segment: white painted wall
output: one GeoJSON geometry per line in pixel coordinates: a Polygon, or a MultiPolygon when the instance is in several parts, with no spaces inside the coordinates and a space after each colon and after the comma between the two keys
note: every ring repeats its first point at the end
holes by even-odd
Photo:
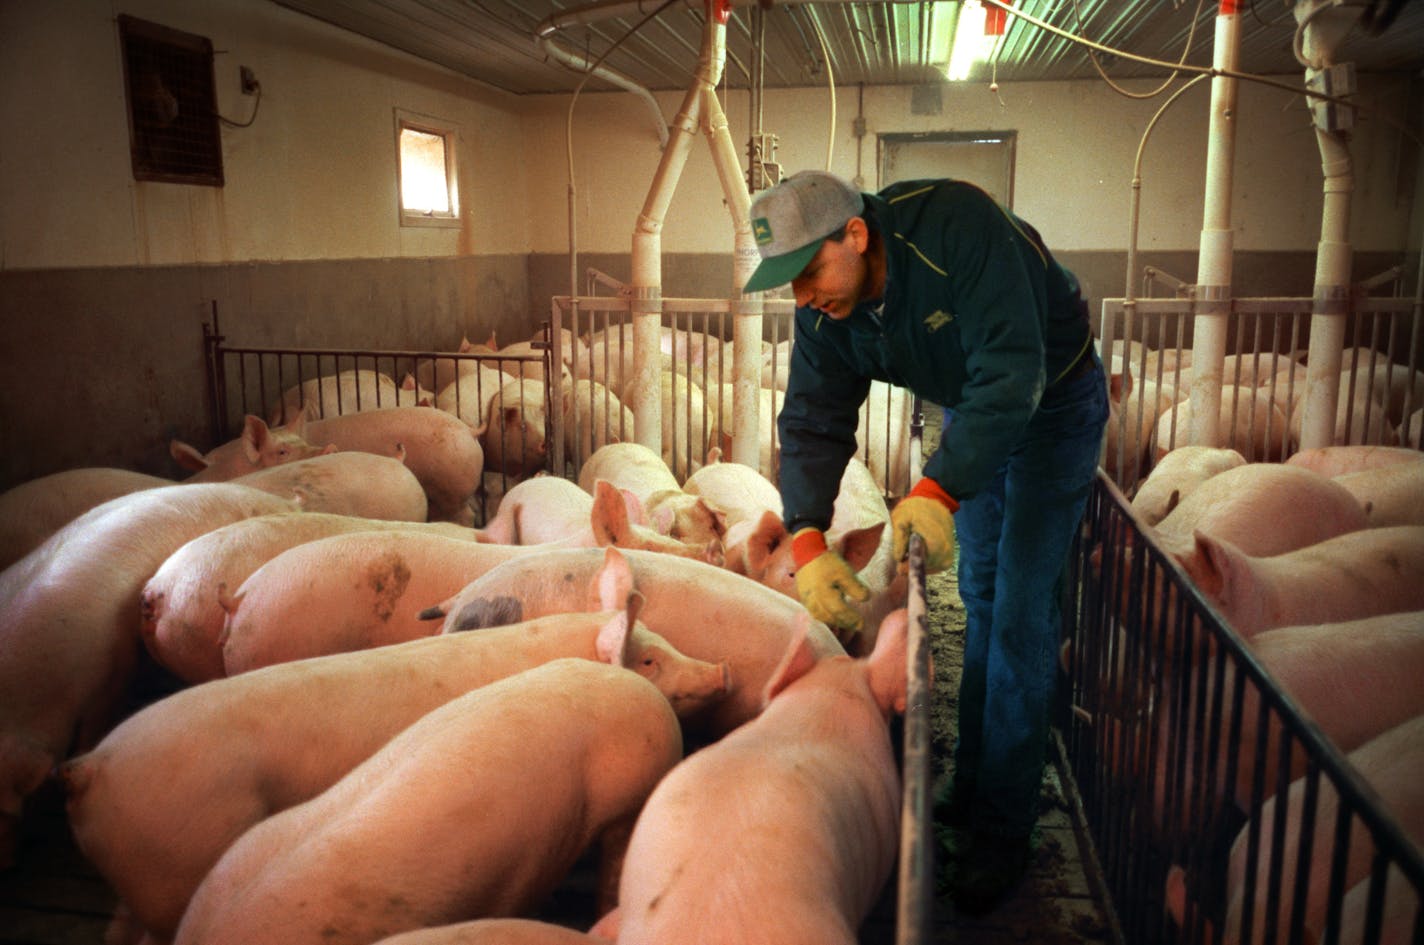
{"type": "MultiPolygon", "coordinates": [[[[77,267],[568,252],[569,246],[569,96],[510,96],[264,0],[51,0],[42,4],[4,0],[0,16],[0,270],[77,267]],[[263,87],[261,111],[251,128],[222,130],[227,185],[221,189],[133,181],[115,17],[119,11],[213,39],[220,112],[245,121],[255,100],[239,93],[238,66],[251,66],[263,87]],[[462,229],[402,228],[397,224],[394,113],[397,106],[460,123],[460,191],[468,220],[462,229]]],[[[1132,168],[1142,130],[1165,96],[1144,102],[1120,97],[1097,79],[1074,82],[1003,84],[998,98],[982,85],[946,85],[939,114],[912,114],[910,87],[866,88],[862,96],[867,135],[857,143],[858,89],[838,88],[832,169],[876,189],[876,135],[894,132],[1013,129],[1019,133],[1015,207],[1062,252],[1125,249],[1132,168]]],[[[1313,251],[1319,232],[1320,164],[1302,98],[1248,82],[1241,88],[1234,212],[1237,250],[1313,251]]],[[[646,107],[628,93],[585,91],[575,102],[572,145],[579,253],[625,253],[661,152],[646,107]]],[[[1195,251],[1199,242],[1208,97],[1205,83],[1186,94],[1160,123],[1145,153],[1140,250],[1195,251]]],[[[1419,206],[1398,163],[1409,156],[1398,130],[1378,116],[1366,116],[1354,136],[1356,196],[1351,240],[1359,251],[1394,251],[1418,245],[1419,206]]],[[[734,236],[705,140],[696,142],[663,227],[663,252],[729,254],[734,236]]],[[[767,93],[764,128],[780,136],[779,160],[788,172],[825,164],[830,93],[819,88],[767,93]]],[[[1364,79],[1362,99],[1406,125],[1404,79],[1364,79]]],[[[723,96],[737,150],[745,155],[749,93],[737,88],[723,96]]],[[[670,121],[684,98],[677,92],[657,96],[670,121]]]]}
{"type": "Polygon", "coordinates": [[[39,3],[6,0],[0,4],[0,246],[0,269],[357,258],[408,257],[523,252],[528,242],[521,196],[528,187],[521,158],[522,133],[518,99],[264,0],[49,0],[39,3]],[[116,17],[120,12],[209,38],[214,44],[219,113],[246,122],[256,99],[239,94],[238,66],[251,67],[263,88],[260,110],[251,128],[221,127],[226,186],[218,188],[133,181],[116,17]],[[401,228],[397,221],[395,108],[438,116],[461,126],[459,191],[468,214],[463,229],[401,228]]]}
{"type": "MultiPolygon", "coordinates": [[[[998,99],[985,86],[947,85],[940,115],[911,114],[911,87],[865,88],[866,137],[858,146],[852,132],[857,112],[857,89],[838,88],[832,170],[851,178],[861,172],[865,189],[876,189],[876,135],[895,132],[1014,130],[1019,134],[1014,208],[1042,232],[1052,247],[1065,250],[1120,250],[1126,247],[1133,168],[1143,130],[1166,96],[1144,101],[1124,98],[1096,79],[1071,82],[1002,84],[998,99]]],[[[1319,235],[1321,176],[1319,155],[1303,99],[1265,85],[1242,83],[1233,205],[1238,250],[1313,250],[1319,235]]],[[[625,93],[584,93],[576,102],[574,130],[575,179],[579,193],[578,242],[581,252],[628,251],[632,230],[660,155],[646,110],[625,93]]],[[[1199,241],[1207,143],[1208,82],[1184,94],[1157,124],[1144,153],[1139,249],[1196,251],[1199,241]]],[[[1360,251],[1403,249],[1414,195],[1396,192],[1401,135],[1380,117],[1363,118],[1354,136],[1356,202],[1351,239],[1360,251]]],[[[528,140],[557,143],[531,152],[532,252],[563,252],[568,247],[566,127],[569,100],[562,97],[532,101],[525,109],[528,140]]],[[[732,236],[707,145],[695,145],[664,226],[663,252],[730,251],[732,236]]],[[[763,112],[764,128],[781,138],[777,156],[787,172],[825,166],[831,95],[824,89],[767,92],[763,112]]],[[[1403,123],[1404,80],[1362,77],[1362,99],[1403,123]]],[[[735,89],[723,99],[734,140],[743,154],[748,132],[747,93],[735,89]]],[[[680,94],[658,97],[670,121],[682,103],[680,94]]],[[[1156,87],[1157,83],[1127,83],[1134,90],[1156,87]]]]}

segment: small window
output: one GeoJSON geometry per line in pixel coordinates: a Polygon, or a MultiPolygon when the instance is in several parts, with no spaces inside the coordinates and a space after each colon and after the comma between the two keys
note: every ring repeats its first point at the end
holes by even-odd
{"type": "Polygon", "coordinates": [[[124,15],[117,16],[123,55],[130,135],[132,168],[135,179],[217,186],[223,186],[223,167],[213,71],[213,50],[210,40],[124,15]]]}
{"type": "Polygon", "coordinates": [[[459,210],[456,174],[455,146],[458,136],[456,126],[436,120],[397,111],[398,167],[401,224],[417,226],[459,226],[459,210]]]}

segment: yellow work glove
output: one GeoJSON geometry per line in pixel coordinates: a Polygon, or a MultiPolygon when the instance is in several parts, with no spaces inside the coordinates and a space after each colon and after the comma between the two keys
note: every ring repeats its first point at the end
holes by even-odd
{"type": "Polygon", "coordinates": [[[925,573],[933,573],[945,570],[953,564],[955,544],[952,514],[957,511],[958,503],[933,479],[924,476],[896,505],[890,514],[894,540],[893,555],[897,562],[904,560],[908,552],[909,537],[912,532],[920,535],[925,543],[925,573]]]}
{"type": "Polygon", "coordinates": [[[792,555],[795,566],[795,581],[800,599],[812,616],[830,626],[858,632],[862,625],[862,617],[846,600],[866,601],[871,592],[840,555],[828,549],[823,533],[815,527],[806,527],[797,531],[792,540],[792,555]]]}

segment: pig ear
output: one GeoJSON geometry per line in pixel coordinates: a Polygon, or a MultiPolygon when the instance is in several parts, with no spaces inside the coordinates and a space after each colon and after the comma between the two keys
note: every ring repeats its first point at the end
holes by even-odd
{"type": "Polygon", "coordinates": [[[338,452],[339,448],[337,444],[333,443],[328,443],[321,451],[318,455],[327,455],[338,452]]]}
{"type": "Polygon", "coordinates": [[[649,524],[656,532],[662,535],[669,535],[675,523],[675,510],[665,503],[658,508],[650,517],[649,524]]]}
{"type": "Polygon", "coordinates": [[[196,472],[200,472],[208,467],[209,463],[195,448],[184,442],[175,439],[170,442],[170,455],[182,467],[196,472]]]}
{"type": "Polygon", "coordinates": [[[841,555],[854,572],[858,572],[865,568],[879,548],[881,538],[885,525],[883,521],[864,528],[851,530],[840,537],[836,544],[841,555]]]}
{"type": "Polygon", "coordinates": [[[595,643],[595,648],[598,659],[616,666],[627,666],[631,624],[630,612],[625,610],[615,614],[599,630],[595,643]]]}
{"type": "Polygon", "coordinates": [[[764,707],[779,693],[811,670],[815,665],[817,658],[811,646],[808,636],[810,617],[809,613],[803,612],[797,615],[796,624],[793,629],[791,642],[769,679],[764,689],[762,703],[764,707]]]}
{"type": "Polygon", "coordinates": [[[249,462],[256,464],[261,460],[262,450],[268,439],[270,431],[265,421],[254,415],[249,414],[245,417],[244,428],[241,437],[244,453],[249,462]]]}
{"type": "Polygon", "coordinates": [[[306,416],[302,413],[297,413],[283,426],[283,430],[299,437],[305,437],[306,416]]]}
{"type": "Polygon", "coordinates": [[[633,575],[626,558],[615,548],[610,546],[606,549],[604,564],[595,575],[590,591],[590,611],[619,609],[625,606],[628,598],[634,591],[633,575]]]}
{"type": "Polygon", "coordinates": [[[1176,508],[1180,501],[1180,489],[1173,489],[1166,500],[1165,507],[1162,513],[1163,517],[1170,513],[1176,508]]]}
{"type": "Polygon", "coordinates": [[[755,529],[747,539],[745,554],[749,573],[758,574],[765,570],[768,562],[778,546],[786,539],[787,533],[781,518],[774,511],[766,510],[762,515],[755,529]]]}
{"type": "Polygon", "coordinates": [[[631,524],[644,525],[649,525],[646,509],[640,498],[633,491],[626,489],[618,489],[619,493],[624,503],[627,516],[631,524]]]}
{"type": "Polygon", "coordinates": [[[713,522],[715,534],[720,538],[725,537],[728,518],[727,513],[714,507],[710,507],[713,513],[713,522]]]}
{"type": "Polygon", "coordinates": [[[880,624],[874,648],[867,661],[869,684],[878,704],[884,713],[902,713],[906,710],[908,676],[907,655],[908,611],[902,607],[887,615],[880,624]]]}
{"type": "Polygon", "coordinates": [[[1194,548],[1188,555],[1178,558],[1179,562],[1201,592],[1213,602],[1221,602],[1226,598],[1241,552],[1227,542],[1215,538],[1199,530],[1193,530],[1194,548]]]}
{"type": "Polygon", "coordinates": [[[413,391],[417,390],[417,383],[415,377],[408,372],[403,376],[400,388],[405,391],[413,391]]]}
{"type": "Polygon", "coordinates": [[[599,545],[620,545],[626,541],[630,528],[628,512],[622,495],[615,486],[605,480],[600,479],[595,482],[594,502],[590,515],[590,523],[596,540],[599,545]]]}

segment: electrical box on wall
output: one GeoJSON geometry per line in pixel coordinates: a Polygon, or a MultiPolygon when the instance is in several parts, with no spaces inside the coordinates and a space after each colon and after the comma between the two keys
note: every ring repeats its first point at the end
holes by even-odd
{"type": "MultiPolygon", "coordinates": [[[[1352,61],[1332,65],[1323,69],[1306,69],[1306,87],[1312,91],[1338,98],[1344,98],[1354,94],[1356,90],[1355,70],[1352,61]]],[[[1353,127],[1355,109],[1350,105],[1313,97],[1310,101],[1313,122],[1318,129],[1331,132],[1348,130],[1353,127]]]]}

